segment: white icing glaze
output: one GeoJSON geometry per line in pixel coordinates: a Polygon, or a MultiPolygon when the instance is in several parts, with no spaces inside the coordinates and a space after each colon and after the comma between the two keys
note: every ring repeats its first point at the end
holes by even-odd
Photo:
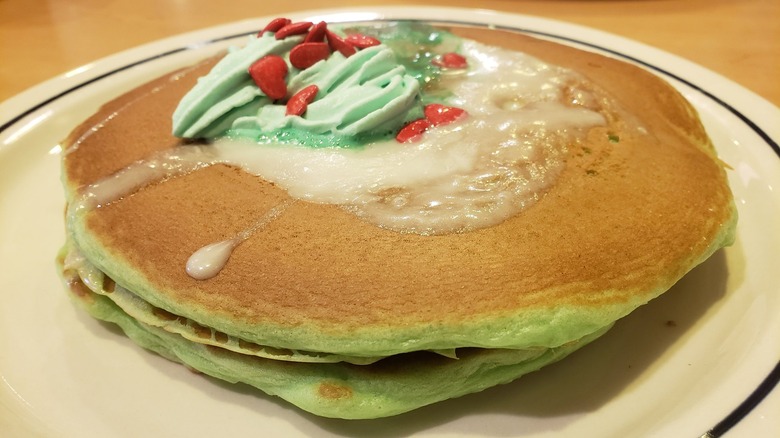
{"type": "Polygon", "coordinates": [[[197,280],[205,280],[214,277],[223,269],[234,249],[241,241],[237,239],[231,239],[210,244],[199,249],[191,255],[186,264],[186,271],[188,275],[197,280]]]}
{"type": "Polygon", "coordinates": [[[76,199],[70,207],[72,212],[101,207],[123,198],[148,185],[166,178],[191,172],[199,168],[208,166],[217,162],[213,149],[207,146],[198,145],[182,146],[171,149],[144,160],[139,161],[119,171],[88,186],[81,191],[80,197],[76,199]]]}

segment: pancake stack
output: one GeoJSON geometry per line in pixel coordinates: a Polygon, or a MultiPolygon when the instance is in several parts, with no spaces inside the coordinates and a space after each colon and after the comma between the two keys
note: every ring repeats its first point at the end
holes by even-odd
{"type": "Polygon", "coordinates": [[[576,72],[603,95],[606,125],[590,128],[581,142],[566,148],[565,166],[555,182],[532,206],[493,227],[427,236],[380,228],[337,206],[295,199],[275,184],[226,164],[205,165],[134,189],[114,201],[91,203],[84,198],[85,188],[119,175],[130,165],[189,143],[171,135],[171,115],[182,97],[217,61],[212,59],[148,83],[108,103],[72,132],[64,144],[62,176],[68,206],[66,243],[57,260],[70,295],[96,318],[115,323],[139,345],[198,371],[231,382],[244,382],[320,416],[357,419],[389,416],[507,382],[560,359],[605,333],[615,321],[667,290],[687,272],[734,239],[736,212],[723,167],[692,106],[666,82],[642,69],[611,58],[511,32],[480,28],[456,27],[449,30],[465,38],[518,51],[576,72]],[[241,233],[281,205],[285,210],[236,247],[218,276],[197,280],[184,269],[193,252],[241,233]]]}

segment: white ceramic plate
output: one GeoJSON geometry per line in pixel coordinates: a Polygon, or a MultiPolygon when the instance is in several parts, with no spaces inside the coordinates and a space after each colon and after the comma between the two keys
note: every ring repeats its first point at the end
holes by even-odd
{"type": "Polygon", "coordinates": [[[106,58],[40,85],[0,105],[0,433],[4,436],[132,437],[145,436],[403,436],[414,434],[429,436],[673,436],[678,437],[719,436],[729,429],[729,436],[776,436],[780,431],[778,389],[761,399],[777,380],[780,351],[780,293],[777,270],[780,257],[780,147],[779,109],[731,82],[696,65],[647,46],[595,30],[539,18],[473,10],[414,8],[384,8],[358,12],[326,11],[296,14],[291,18],[339,21],[391,18],[431,19],[494,25],[513,28],[639,63],[672,82],[698,109],[723,160],[733,166],[730,176],[740,215],[737,242],[688,274],[673,290],[619,322],[609,334],[564,361],[500,387],[424,408],[396,418],[353,422],[319,419],[244,386],[233,386],[205,378],[138,348],[110,326],[98,323],[70,303],[54,272],[54,256],[63,241],[63,202],[59,179],[59,140],[103,102],[151,78],[243,40],[243,36],[263,26],[269,16],[171,38],[106,58]]]}

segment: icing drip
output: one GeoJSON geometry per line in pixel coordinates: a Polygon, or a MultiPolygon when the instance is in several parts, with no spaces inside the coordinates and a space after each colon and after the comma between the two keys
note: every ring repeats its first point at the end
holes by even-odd
{"type": "Polygon", "coordinates": [[[261,230],[283,213],[294,201],[288,200],[271,209],[265,216],[258,221],[250,228],[242,232],[234,238],[209,244],[195,251],[188,260],[186,264],[186,272],[193,278],[197,280],[205,280],[214,277],[224,268],[234,249],[253,234],[261,230]]]}

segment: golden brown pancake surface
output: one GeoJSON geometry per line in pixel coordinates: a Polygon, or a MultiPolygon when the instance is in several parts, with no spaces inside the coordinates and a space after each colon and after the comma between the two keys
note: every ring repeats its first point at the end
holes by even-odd
{"type": "MultiPolygon", "coordinates": [[[[607,126],[591,129],[584,144],[568,149],[565,168],[554,185],[536,204],[499,225],[470,232],[428,236],[384,230],[334,206],[297,201],[269,225],[236,248],[224,270],[209,280],[194,280],[183,269],[190,254],[207,244],[232,237],[289,197],[283,190],[260,178],[226,165],[216,165],[146,187],[118,202],[90,211],[80,226],[88,235],[76,244],[102,254],[101,269],[154,305],[264,344],[321,351],[370,354],[465,346],[519,347],[568,342],[608,324],[666,290],[686,272],[728,241],[735,215],[724,171],[692,107],[665,82],[640,68],[602,56],[508,32],[457,27],[457,34],[483,42],[526,52],[538,58],[577,71],[616,101],[607,126]]],[[[173,81],[165,77],[109,104],[70,136],[72,143],[121,107],[121,111],[64,154],[64,178],[71,190],[95,182],[154,152],[180,144],[171,134],[170,115],[181,97],[208,68],[209,62],[173,81]]]]}

